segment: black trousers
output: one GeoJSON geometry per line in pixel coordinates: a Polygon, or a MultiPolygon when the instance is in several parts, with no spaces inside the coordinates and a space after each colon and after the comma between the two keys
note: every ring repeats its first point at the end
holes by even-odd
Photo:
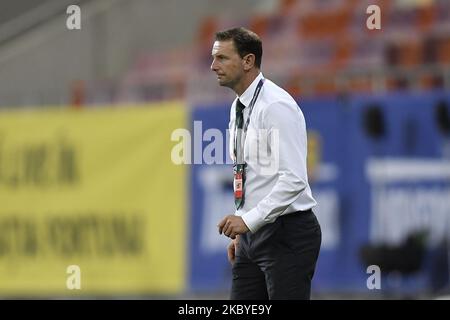
{"type": "Polygon", "coordinates": [[[277,218],[275,222],[264,226],[253,234],[249,232],[240,236],[236,252],[236,258],[232,268],[232,280],[231,299],[247,300],[286,299],[310,299],[311,281],[313,277],[321,243],[321,228],[312,210],[296,212],[277,218]]]}

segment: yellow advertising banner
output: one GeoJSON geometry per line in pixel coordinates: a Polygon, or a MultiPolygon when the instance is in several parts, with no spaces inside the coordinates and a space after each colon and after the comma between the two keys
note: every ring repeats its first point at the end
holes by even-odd
{"type": "Polygon", "coordinates": [[[171,134],[175,129],[186,127],[187,110],[180,104],[153,105],[79,110],[5,111],[0,113],[0,296],[38,296],[176,294],[184,291],[186,274],[186,240],[187,230],[186,167],[174,164],[171,160],[171,134]]]}

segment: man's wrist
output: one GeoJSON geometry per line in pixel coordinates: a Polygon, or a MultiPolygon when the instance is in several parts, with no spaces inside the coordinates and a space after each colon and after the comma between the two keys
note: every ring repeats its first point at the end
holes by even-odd
{"type": "Polygon", "coordinates": [[[264,225],[265,223],[256,207],[254,208],[243,215],[241,216],[244,222],[250,231],[250,232],[254,233],[264,225]]]}

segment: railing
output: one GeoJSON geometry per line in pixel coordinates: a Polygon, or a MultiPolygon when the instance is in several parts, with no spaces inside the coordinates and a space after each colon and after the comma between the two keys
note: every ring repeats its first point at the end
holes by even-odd
{"type": "Polygon", "coordinates": [[[8,42],[18,36],[42,23],[46,22],[62,12],[66,9],[68,5],[75,4],[79,4],[90,0],[47,0],[37,7],[30,10],[17,17],[12,20],[0,25],[0,48],[8,42]]]}

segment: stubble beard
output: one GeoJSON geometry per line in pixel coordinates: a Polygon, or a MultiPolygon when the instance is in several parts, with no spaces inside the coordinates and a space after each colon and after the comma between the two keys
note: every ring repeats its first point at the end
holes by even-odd
{"type": "Polygon", "coordinates": [[[233,79],[226,81],[228,80],[223,81],[219,80],[219,84],[220,86],[229,88],[233,90],[234,90],[236,86],[239,82],[240,78],[237,77],[233,79]]]}

